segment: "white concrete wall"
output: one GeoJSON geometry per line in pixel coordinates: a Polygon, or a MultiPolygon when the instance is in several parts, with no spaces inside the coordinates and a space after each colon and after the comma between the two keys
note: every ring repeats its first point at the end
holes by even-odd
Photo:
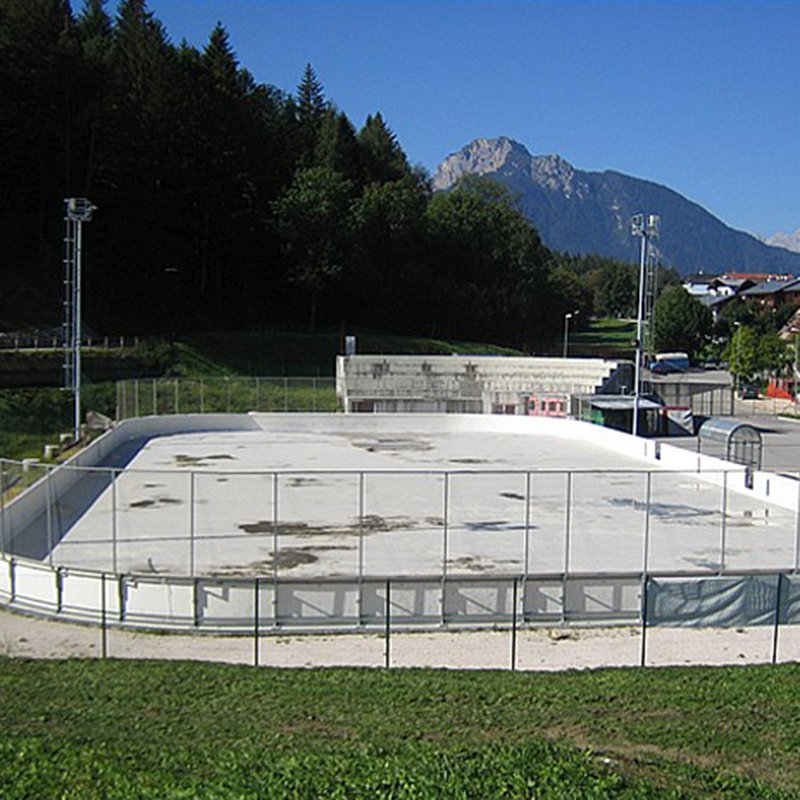
{"type": "Polygon", "coordinates": [[[512,402],[525,395],[564,397],[571,395],[595,393],[620,366],[620,362],[600,359],[441,355],[358,355],[336,357],[336,388],[346,411],[351,411],[354,401],[382,401],[387,410],[402,410],[410,403],[423,408],[430,402],[478,400],[486,414],[494,402],[512,402]]]}
{"type": "MultiPolygon", "coordinates": [[[[185,579],[148,576],[112,576],[80,570],[55,569],[38,562],[0,557],[0,603],[10,608],[69,621],[100,623],[115,627],[251,634],[255,627],[256,592],[258,593],[258,628],[310,631],[372,628],[382,630],[385,625],[387,579],[323,579],[315,581],[282,581],[214,578],[185,579]]],[[[636,573],[616,576],[571,576],[566,579],[532,576],[429,578],[390,579],[390,617],[393,630],[438,629],[443,625],[462,626],[508,624],[515,611],[513,604],[515,580],[517,600],[516,614],[519,622],[550,624],[555,621],[598,622],[630,622],[639,618],[641,577],[636,573]]]]}

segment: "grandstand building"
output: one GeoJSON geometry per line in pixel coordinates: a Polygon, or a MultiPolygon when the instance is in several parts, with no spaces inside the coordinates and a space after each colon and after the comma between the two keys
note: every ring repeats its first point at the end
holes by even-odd
{"type": "Polygon", "coordinates": [[[608,395],[631,394],[633,386],[633,365],[629,362],[583,358],[552,358],[458,355],[348,355],[337,357],[336,374],[337,393],[345,412],[389,413],[396,412],[503,414],[546,416],[568,416],[571,397],[598,394],[608,395]]]}

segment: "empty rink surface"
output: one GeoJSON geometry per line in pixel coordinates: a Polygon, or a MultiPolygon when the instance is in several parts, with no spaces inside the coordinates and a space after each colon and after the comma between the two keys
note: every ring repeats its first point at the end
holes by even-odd
{"type": "Polygon", "coordinates": [[[284,577],[519,574],[648,571],[717,571],[723,562],[726,569],[786,569],[793,565],[796,530],[795,512],[713,484],[692,473],[660,471],[655,464],[625,455],[623,449],[592,442],[594,426],[564,420],[566,436],[557,435],[558,425],[501,433],[491,424],[481,431],[475,417],[461,426],[451,417],[415,419],[397,415],[385,422],[369,414],[360,423],[352,414],[327,429],[319,416],[290,415],[294,420],[271,431],[267,414],[260,430],[189,433],[150,438],[116,479],[108,484],[52,551],[53,564],[136,573],[187,575],[259,575],[284,577]]]}

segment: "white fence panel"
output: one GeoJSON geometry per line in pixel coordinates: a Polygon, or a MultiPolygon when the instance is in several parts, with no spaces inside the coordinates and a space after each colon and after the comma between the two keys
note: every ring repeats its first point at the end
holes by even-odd
{"type": "Polygon", "coordinates": [[[136,577],[123,580],[124,614],[125,621],[133,624],[150,625],[168,627],[182,627],[193,626],[195,622],[195,588],[193,583],[184,583],[164,581],[153,581],[136,577]]]}
{"type": "Polygon", "coordinates": [[[15,595],[15,602],[22,607],[54,613],[58,608],[58,587],[55,572],[48,566],[44,565],[40,566],[27,563],[15,562],[14,573],[15,595]]]}

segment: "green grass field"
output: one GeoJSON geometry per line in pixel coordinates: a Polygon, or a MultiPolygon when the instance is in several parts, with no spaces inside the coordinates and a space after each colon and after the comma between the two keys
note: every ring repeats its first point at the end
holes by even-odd
{"type": "Polygon", "coordinates": [[[423,670],[280,670],[194,663],[99,661],[35,661],[0,659],[0,783],[3,798],[448,798],[787,798],[800,796],[799,667],[627,669],[549,674],[423,670]]]}
{"type": "MultiPolygon", "coordinates": [[[[287,332],[226,332],[191,335],[177,345],[175,373],[192,377],[211,375],[275,376],[279,375],[312,376],[335,376],[335,356],[344,351],[341,334],[334,332],[307,333],[287,332]]],[[[373,332],[356,333],[357,352],[365,354],[452,354],[492,354],[521,355],[520,351],[489,344],[416,337],[405,337],[373,332]]]]}
{"type": "Polygon", "coordinates": [[[607,357],[626,358],[632,357],[633,351],[633,342],[636,337],[636,324],[633,320],[605,319],[592,320],[588,328],[570,335],[570,351],[572,355],[596,356],[603,355],[607,357]]]}

